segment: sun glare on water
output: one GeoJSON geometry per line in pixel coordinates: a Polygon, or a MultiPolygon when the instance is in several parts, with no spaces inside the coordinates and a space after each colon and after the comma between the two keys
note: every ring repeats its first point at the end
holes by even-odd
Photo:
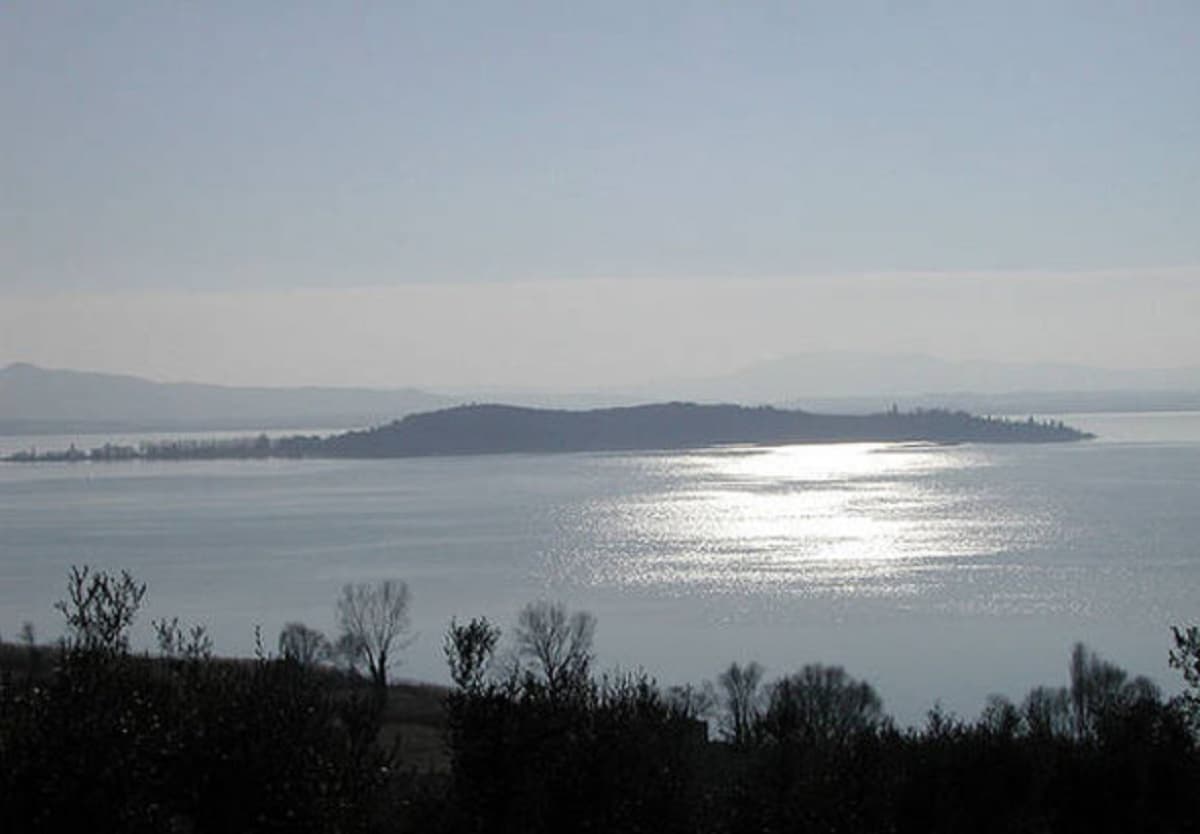
{"type": "Polygon", "coordinates": [[[668,488],[621,496],[589,506],[576,518],[562,521],[588,529],[586,552],[558,553],[557,568],[592,584],[635,586],[680,593],[733,592],[840,595],[903,595],[932,563],[992,552],[1012,534],[1010,520],[988,513],[982,502],[949,487],[942,480],[957,469],[988,465],[983,453],[966,447],[893,444],[826,444],[768,448],[725,448],[649,459],[655,475],[668,483],[668,488]]]}

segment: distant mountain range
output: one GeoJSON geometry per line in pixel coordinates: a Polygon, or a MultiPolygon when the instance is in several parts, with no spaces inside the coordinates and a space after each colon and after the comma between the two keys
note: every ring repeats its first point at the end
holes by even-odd
{"type": "Polygon", "coordinates": [[[570,393],[494,390],[456,393],[434,392],[412,388],[388,389],[325,387],[235,387],[190,383],[161,383],[127,375],[46,369],[23,363],[0,369],[0,433],[23,434],[68,432],[320,428],[332,430],[380,425],[409,414],[474,402],[506,402],[512,404],[578,408],[623,405],[668,400],[714,403],[768,404],[834,413],[867,413],[888,410],[894,403],[902,409],[945,407],[992,414],[1054,414],[1081,411],[1200,409],[1200,368],[1117,370],[1065,364],[1025,364],[946,360],[918,355],[887,356],[853,353],[822,353],[794,356],[752,365],[734,373],[703,379],[667,381],[642,386],[570,393]]]}
{"type": "Polygon", "coordinates": [[[700,401],[729,401],[745,403],[783,403],[812,407],[847,403],[856,399],[876,410],[897,399],[918,405],[994,402],[1040,401],[1053,394],[1049,401],[1061,406],[1074,402],[1095,407],[1112,397],[1128,405],[1145,404],[1166,394],[1167,398],[1200,405],[1200,367],[1129,370],[1056,363],[1009,363],[973,360],[949,360],[916,354],[885,355],[848,352],[829,352],[797,355],[757,363],[728,374],[708,378],[646,386],[657,397],[667,396],[700,401]]]}
{"type": "Polygon", "coordinates": [[[377,425],[409,413],[446,407],[461,401],[414,389],[385,390],[327,387],[270,388],[266,387],[234,387],[189,383],[162,383],[125,375],[46,369],[27,364],[14,364],[0,370],[0,431],[11,433],[36,433],[66,431],[111,431],[327,427],[332,429],[377,425]]]}

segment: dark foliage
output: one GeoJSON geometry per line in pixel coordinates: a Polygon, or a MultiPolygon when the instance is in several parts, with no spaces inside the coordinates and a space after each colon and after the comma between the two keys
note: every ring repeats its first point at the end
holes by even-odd
{"type": "Polygon", "coordinates": [[[1180,670],[1183,675],[1187,688],[1178,701],[1179,707],[1188,717],[1195,732],[1200,736],[1200,627],[1191,626],[1183,629],[1177,627],[1172,629],[1175,645],[1169,655],[1171,666],[1180,670]]]}
{"type": "Polygon", "coordinates": [[[0,781],[5,831],[348,831],[366,829],[369,811],[381,803],[390,761],[376,746],[379,702],[361,697],[291,660],[215,661],[209,658],[210,643],[202,628],[184,632],[175,620],[156,623],[162,658],[130,655],[126,634],[146,590],[125,574],[118,577],[84,568],[71,570],[67,598],[57,605],[67,619],[68,635],[58,650],[54,668],[38,674],[33,670],[34,650],[29,648],[30,673],[20,678],[7,669],[0,687],[0,781]]]}
{"type": "Polygon", "coordinates": [[[464,625],[452,619],[444,643],[444,650],[452,679],[457,687],[466,691],[476,691],[482,686],[500,636],[500,630],[485,618],[474,618],[464,625]]]}
{"type": "Polygon", "coordinates": [[[298,664],[286,661],[221,662],[200,660],[160,660],[65,649],[53,674],[43,681],[21,684],[8,680],[0,694],[0,794],[5,796],[6,831],[268,831],[328,831],[361,828],[367,802],[381,787],[387,759],[373,747],[377,727],[371,700],[336,694],[329,685],[298,664]]]}
{"type": "Polygon", "coordinates": [[[726,742],[707,742],[705,728],[687,709],[693,698],[665,698],[643,677],[598,682],[579,678],[567,692],[556,691],[534,674],[472,684],[451,694],[448,704],[453,779],[439,823],[446,831],[638,831],[995,832],[1183,832],[1200,830],[1200,757],[1184,713],[1143,679],[1128,680],[1124,672],[1079,645],[1072,656],[1072,689],[1035,689],[1023,709],[997,696],[973,724],[935,710],[924,728],[900,732],[887,720],[875,690],[834,667],[811,665],[766,687],[766,698],[759,696],[760,666],[735,664],[723,674],[726,742]]]}
{"type": "Polygon", "coordinates": [[[554,685],[529,674],[453,692],[447,704],[452,780],[444,822],[448,830],[502,832],[571,831],[697,831],[697,771],[693,765],[705,746],[704,726],[664,700],[657,688],[643,676],[622,676],[600,680],[577,680],[570,686],[554,685]]]}
{"type": "MultiPolygon", "coordinates": [[[[810,665],[763,687],[758,664],[732,665],[723,675],[726,741],[709,741],[699,714],[717,700],[712,685],[662,692],[645,674],[596,677],[590,673],[592,620],[573,630],[564,608],[542,605],[534,633],[528,616],[519,623],[518,646],[532,633],[561,637],[548,645],[578,649],[579,663],[557,664],[566,654],[553,651],[497,677],[488,674],[500,631],[483,619],[452,625],[444,647],[457,685],[443,704],[449,771],[422,775],[404,771],[378,741],[386,703],[378,687],[354,682],[298,658],[214,661],[203,629],[183,630],[174,619],[157,624],[162,657],[131,656],[125,635],[144,590],[129,578],[75,571],[62,609],[71,635],[56,652],[4,646],[0,694],[0,831],[257,832],[713,832],[1192,832],[1200,830],[1200,757],[1185,698],[1164,704],[1157,689],[1077,645],[1071,657],[1069,689],[1035,688],[1020,706],[994,696],[976,722],[962,721],[935,708],[922,729],[899,731],[887,720],[875,690],[834,666],[810,665]]],[[[1191,630],[1177,633],[1174,660],[1193,687],[1197,640],[1191,630]]]]}

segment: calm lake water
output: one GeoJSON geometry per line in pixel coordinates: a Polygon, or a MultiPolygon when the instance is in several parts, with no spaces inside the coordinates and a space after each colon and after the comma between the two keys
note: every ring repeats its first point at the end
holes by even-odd
{"type": "MultiPolygon", "coordinates": [[[[1070,646],[1079,639],[1130,670],[1177,691],[1177,675],[1166,667],[1170,624],[1200,621],[1200,413],[1061,415],[1101,438],[1079,444],[950,447],[868,444],[716,449],[681,453],[513,455],[384,461],[303,461],[0,465],[0,634],[10,639],[28,619],[45,639],[61,631],[53,606],[71,564],[130,570],[150,586],[137,640],[148,646],[150,618],[169,616],[208,624],[220,653],[250,654],[258,624],[270,649],[282,624],[293,619],[332,631],[334,602],[343,583],[395,576],[410,582],[415,640],[398,675],[445,681],[440,639],[450,618],[483,614],[506,626],[524,602],[543,596],[593,611],[599,619],[597,645],[602,665],[646,669],[665,684],[712,678],[729,661],[759,659],[776,676],[813,661],[837,663],[875,684],[890,711],[903,722],[919,721],[934,701],[972,718],[992,691],[1018,699],[1035,683],[1065,683],[1070,646]]],[[[63,439],[6,437],[0,449],[59,448],[63,439]]],[[[66,438],[91,447],[112,438],[66,438]]]]}

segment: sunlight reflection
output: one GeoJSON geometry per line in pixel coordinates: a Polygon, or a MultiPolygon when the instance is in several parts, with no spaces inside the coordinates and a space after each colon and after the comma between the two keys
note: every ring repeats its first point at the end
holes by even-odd
{"type": "Polygon", "coordinates": [[[1023,530],[1038,520],[1009,518],[991,509],[985,496],[969,493],[949,482],[956,470],[989,466],[988,458],[977,448],[906,444],[830,444],[771,448],[727,448],[644,459],[655,487],[568,510],[558,521],[564,532],[558,547],[544,559],[551,580],[641,587],[671,594],[744,592],[798,595],[912,595],[922,586],[931,563],[990,554],[1021,539],[1023,530]]]}

